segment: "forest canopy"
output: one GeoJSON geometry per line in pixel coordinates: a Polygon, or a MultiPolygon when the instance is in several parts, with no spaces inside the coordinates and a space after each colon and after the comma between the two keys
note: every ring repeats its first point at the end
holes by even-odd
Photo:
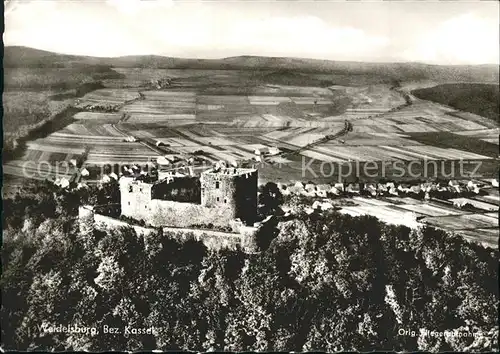
{"type": "Polygon", "coordinates": [[[412,93],[419,98],[436,102],[450,106],[454,108],[479,115],[490,119],[499,123],[500,96],[498,84],[483,84],[461,83],[455,84],[444,84],[433,87],[414,90],[412,93]]]}
{"type": "Polygon", "coordinates": [[[180,242],[165,234],[139,235],[127,228],[106,233],[98,231],[83,234],[78,227],[75,208],[82,196],[67,193],[63,194],[48,186],[38,186],[21,192],[16,198],[4,201],[4,228],[2,288],[2,326],[3,350],[128,350],[325,351],[498,351],[497,290],[498,252],[431,228],[416,230],[383,224],[372,217],[351,217],[334,212],[309,215],[305,214],[262,231],[276,233],[267,250],[257,254],[246,254],[241,251],[209,251],[200,243],[193,241],[180,242]],[[475,332],[475,337],[435,337],[422,334],[421,330],[475,332]],[[47,328],[65,326],[95,328],[95,333],[50,333],[47,328]],[[129,330],[155,328],[151,333],[132,334],[129,330]],[[104,327],[118,329],[121,333],[104,333],[104,327]]]}

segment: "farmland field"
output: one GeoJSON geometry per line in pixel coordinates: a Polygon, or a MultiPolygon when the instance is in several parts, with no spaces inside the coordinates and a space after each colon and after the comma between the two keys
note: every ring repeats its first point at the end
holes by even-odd
{"type": "MultiPolygon", "coordinates": [[[[398,223],[412,213],[418,216],[423,217],[422,222],[435,227],[445,229],[462,236],[468,240],[481,243],[489,247],[498,248],[498,212],[478,212],[474,213],[455,208],[450,205],[437,202],[430,202],[408,198],[392,197],[381,200],[362,197],[354,197],[350,199],[355,205],[341,207],[340,212],[355,216],[364,215],[371,215],[390,223],[398,223]]],[[[498,202],[489,201],[481,204],[484,209],[498,210],[498,202]]],[[[489,193],[496,193],[497,190],[490,190],[489,193]]]]}
{"type": "MultiPolygon", "coordinates": [[[[137,161],[146,162],[159,156],[165,151],[185,156],[202,151],[210,161],[224,160],[236,163],[252,160],[256,148],[276,147],[288,153],[261,166],[260,178],[270,180],[276,177],[285,180],[305,178],[322,180],[348,178],[369,178],[353,168],[358,162],[362,166],[374,162],[379,169],[386,162],[409,164],[414,161],[434,161],[447,164],[462,160],[481,162],[483,177],[494,177],[498,170],[498,127],[493,120],[437,103],[410,96],[411,105],[403,90],[396,89],[386,80],[370,78],[353,80],[351,85],[336,74],[302,73],[289,70],[191,69],[133,68],[128,65],[124,67],[101,68],[95,72],[88,68],[84,83],[99,76],[101,85],[73,100],[51,101],[49,96],[40,97],[52,106],[50,111],[59,109],[61,105],[74,105],[78,110],[65,126],[26,143],[25,151],[9,164],[18,165],[23,161],[47,161],[52,164],[59,160],[68,161],[87,150],[86,164],[137,161]],[[352,123],[352,130],[341,137],[316,143],[328,136],[334,136],[344,129],[345,121],[352,123]],[[320,173],[324,163],[334,164],[337,171],[325,176],[320,173]],[[318,176],[304,173],[304,165],[311,161],[310,167],[318,176]],[[155,144],[162,144],[166,150],[155,149],[155,144]],[[126,141],[126,137],[135,137],[137,141],[126,141]]],[[[12,106],[19,106],[24,97],[12,93],[12,106]]],[[[385,172],[387,178],[394,177],[396,169],[391,164],[385,172]]],[[[418,82],[411,82],[412,88],[420,88],[418,82]]],[[[47,75],[51,70],[47,69],[42,74],[47,75]]],[[[422,166],[414,168],[421,173],[422,166]]]]}
{"type": "MultiPolygon", "coordinates": [[[[263,171],[262,179],[268,179],[266,171],[278,167],[282,173],[296,179],[304,159],[313,159],[318,163],[326,162],[346,165],[340,168],[347,168],[350,162],[431,160],[446,161],[462,159],[471,160],[490,160],[496,157],[495,144],[483,139],[491,139],[495,131],[490,121],[477,119],[473,122],[449,115],[450,109],[433,103],[417,100],[415,104],[407,106],[398,93],[383,85],[350,88],[342,87],[319,88],[273,85],[271,90],[256,89],[260,95],[208,95],[195,87],[188,89],[157,90],[137,88],[114,88],[98,89],[83,96],[78,103],[82,111],[74,115],[74,123],[28,145],[28,152],[22,159],[47,159],[51,162],[68,154],[81,153],[87,145],[92,145],[86,163],[99,164],[127,160],[127,156],[133,161],[147,161],[160,154],[143,144],[122,141],[127,134],[155,142],[160,142],[186,156],[203,149],[210,160],[238,161],[252,159],[253,146],[276,146],[293,150],[305,147],[296,158],[283,159],[279,166],[267,166],[263,171]],[[343,128],[345,118],[353,123],[353,132],[343,137],[342,143],[335,139],[310,148],[306,146],[329,134],[334,134],[343,128]],[[328,115],[333,110],[320,108],[334,106],[338,97],[349,97],[349,107],[336,116],[328,115]],[[112,105],[117,110],[110,113],[84,109],[90,104],[98,106],[112,105]],[[42,151],[42,155],[34,155],[32,151],[42,151]]],[[[170,75],[179,75],[193,83],[214,74],[214,80],[235,80],[236,74],[232,72],[226,76],[211,72],[197,72],[195,77],[174,70],[170,75]]],[[[146,71],[145,77],[152,73],[146,71]]]]}

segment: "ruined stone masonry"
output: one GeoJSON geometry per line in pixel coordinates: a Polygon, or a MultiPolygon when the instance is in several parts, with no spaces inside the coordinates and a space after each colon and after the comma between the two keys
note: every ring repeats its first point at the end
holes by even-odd
{"type": "Polygon", "coordinates": [[[232,226],[234,220],[239,219],[246,224],[251,224],[255,222],[257,206],[257,171],[253,169],[222,168],[217,170],[213,169],[202,173],[201,178],[189,177],[182,177],[159,181],[154,183],[145,183],[130,177],[124,177],[120,178],[121,207],[122,215],[138,220],[143,220],[147,224],[153,226],[164,226],[187,227],[194,225],[199,225],[232,226]]]}
{"type": "MultiPolygon", "coordinates": [[[[253,225],[256,220],[257,210],[258,173],[256,169],[233,168],[214,168],[202,173],[200,178],[192,177],[179,177],[164,179],[151,183],[147,183],[132,177],[124,177],[120,178],[121,208],[121,214],[155,228],[186,228],[192,233],[195,225],[211,225],[219,227],[231,228],[232,233],[226,233],[235,237],[240,245],[245,248],[255,250],[255,242],[253,238],[257,230],[253,225]]],[[[80,209],[80,218],[81,224],[85,219],[86,230],[89,223],[95,224],[96,212],[85,206],[80,209]]],[[[204,240],[210,233],[210,242],[204,242],[210,248],[217,248],[217,232],[197,231],[198,239],[204,240]]],[[[99,220],[105,224],[117,226],[117,224],[100,217],[99,220]]]]}

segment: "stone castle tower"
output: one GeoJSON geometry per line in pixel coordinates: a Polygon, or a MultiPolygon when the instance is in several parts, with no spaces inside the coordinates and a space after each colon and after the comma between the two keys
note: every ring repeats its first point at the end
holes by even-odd
{"type": "Polygon", "coordinates": [[[257,204],[258,174],[256,169],[233,168],[223,168],[221,169],[213,169],[202,173],[201,178],[201,202],[202,206],[210,208],[227,208],[234,218],[238,218],[244,221],[254,222],[256,218],[257,204]]]}
{"type": "Polygon", "coordinates": [[[153,184],[145,183],[138,181],[134,181],[134,179],[130,177],[122,177],[120,180],[120,188],[121,210],[122,215],[134,218],[138,220],[145,219],[150,212],[150,205],[152,198],[152,190],[153,184]]]}
{"type": "Polygon", "coordinates": [[[142,220],[151,226],[174,226],[183,227],[199,224],[211,224],[221,226],[229,226],[234,219],[239,219],[246,224],[252,224],[256,221],[257,209],[258,175],[256,169],[233,168],[214,168],[202,173],[200,178],[192,177],[183,177],[161,180],[151,183],[144,182],[130,177],[124,177],[120,178],[121,211],[122,215],[138,220],[142,220]]]}

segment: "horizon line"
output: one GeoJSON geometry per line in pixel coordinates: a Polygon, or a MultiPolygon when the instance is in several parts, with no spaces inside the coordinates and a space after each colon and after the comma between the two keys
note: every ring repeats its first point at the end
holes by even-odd
{"type": "Polygon", "coordinates": [[[443,64],[431,63],[420,61],[370,61],[348,60],[323,59],[308,57],[286,56],[273,56],[249,54],[242,54],[225,57],[211,58],[203,57],[199,58],[195,57],[171,56],[160,54],[130,54],[118,56],[102,56],[79,54],[74,54],[61,52],[57,52],[45,49],[20,45],[6,45],[4,48],[4,58],[5,56],[5,49],[10,48],[24,48],[36,50],[59,55],[78,56],[78,57],[102,59],[115,59],[135,57],[157,57],[174,59],[197,60],[211,61],[232,59],[233,58],[241,58],[245,57],[256,58],[281,59],[289,59],[306,60],[330,62],[345,63],[374,64],[415,64],[431,66],[456,66],[454,67],[463,66],[500,66],[500,63],[463,64],[443,64]]]}

